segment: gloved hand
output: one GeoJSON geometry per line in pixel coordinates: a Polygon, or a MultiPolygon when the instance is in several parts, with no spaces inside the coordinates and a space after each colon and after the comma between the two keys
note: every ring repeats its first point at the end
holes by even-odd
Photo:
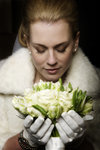
{"type": "Polygon", "coordinates": [[[60,137],[64,144],[68,144],[67,143],[72,141],[77,138],[82,136],[84,134],[85,130],[85,121],[87,120],[91,120],[94,118],[90,115],[87,115],[83,118],[77,113],[73,110],[68,111],[70,112],[66,112],[62,113],[61,117],[57,120],[56,127],[60,135],[60,137]]]}
{"type": "Polygon", "coordinates": [[[39,145],[43,145],[47,143],[51,135],[52,131],[54,127],[54,125],[53,125],[51,120],[48,118],[45,120],[44,118],[40,117],[38,117],[35,121],[34,118],[29,115],[25,118],[24,122],[24,126],[25,128],[23,132],[23,137],[28,140],[29,144],[31,145],[29,146],[36,147],[39,145]]]}

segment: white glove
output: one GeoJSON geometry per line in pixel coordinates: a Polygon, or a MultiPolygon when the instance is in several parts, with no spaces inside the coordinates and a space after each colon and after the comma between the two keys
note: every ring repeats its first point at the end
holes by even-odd
{"type": "Polygon", "coordinates": [[[56,124],[56,127],[60,135],[60,137],[64,144],[66,144],[72,141],[77,138],[82,136],[84,134],[85,130],[85,121],[87,120],[91,120],[94,118],[90,115],[87,115],[87,118],[85,115],[85,118],[83,118],[77,113],[73,110],[68,111],[70,112],[66,112],[62,113],[61,117],[59,118],[56,124]]]}
{"type": "Polygon", "coordinates": [[[24,122],[24,126],[25,128],[23,133],[23,137],[28,140],[29,144],[33,147],[37,147],[39,145],[43,145],[47,143],[51,135],[52,131],[54,127],[54,125],[53,125],[51,120],[48,118],[45,120],[44,118],[40,117],[38,117],[34,122],[34,118],[29,115],[25,118],[24,122]]]}

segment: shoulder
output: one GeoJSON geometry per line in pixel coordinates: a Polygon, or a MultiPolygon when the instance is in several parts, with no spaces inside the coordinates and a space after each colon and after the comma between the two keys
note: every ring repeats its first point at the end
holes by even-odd
{"type": "Polygon", "coordinates": [[[95,68],[88,58],[83,52],[80,48],[79,49],[73,58],[72,62],[66,77],[65,84],[65,86],[67,82],[71,82],[73,87],[78,87],[85,91],[86,91],[92,96],[97,95],[95,94],[99,93],[100,89],[100,79],[97,72],[95,68]]]}
{"type": "Polygon", "coordinates": [[[15,64],[17,65],[19,61],[20,62],[20,61],[22,62],[25,61],[25,59],[27,59],[30,56],[28,55],[28,50],[24,48],[21,48],[21,50],[20,49],[18,51],[12,54],[12,55],[0,61],[0,69],[2,69],[3,66],[7,66],[8,67],[10,65],[11,68],[13,65],[15,65],[15,64]],[[16,63],[17,63],[17,64],[16,63]]]}
{"type": "Polygon", "coordinates": [[[32,63],[31,58],[29,54],[28,49],[24,48],[22,48],[20,49],[4,60],[3,59],[0,63],[0,93],[9,94],[22,94],[25,88],[27,88],[31,86],[32,86],[34,74],[34,67],[32,63]]]}

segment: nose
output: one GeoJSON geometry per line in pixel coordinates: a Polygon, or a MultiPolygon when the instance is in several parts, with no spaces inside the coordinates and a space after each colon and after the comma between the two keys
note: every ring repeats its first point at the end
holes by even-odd
{"type": "Polygon", "coordinates": [[[56,56],[53,49],[50,49],[48,53],[48,58],[47,63],[48,65],[53,66],[57,64],[57,61],[56,56]]]}

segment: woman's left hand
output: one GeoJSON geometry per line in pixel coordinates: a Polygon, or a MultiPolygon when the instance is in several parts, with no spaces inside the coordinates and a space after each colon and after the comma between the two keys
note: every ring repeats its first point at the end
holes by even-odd
{"type": "Polygon", "coordinates": [[[72,141],[78,137],[80,137],[84,134],[85,130],[85,121],[84,121],[85,119],[81,117],[78,113],[73,110],[68,111],[70,112],[66,112],[62,113],[61,117],[57,120],[56,127],[60,135],[60,137],[64,144],[68,144],[67,143],[72,141]]]}

